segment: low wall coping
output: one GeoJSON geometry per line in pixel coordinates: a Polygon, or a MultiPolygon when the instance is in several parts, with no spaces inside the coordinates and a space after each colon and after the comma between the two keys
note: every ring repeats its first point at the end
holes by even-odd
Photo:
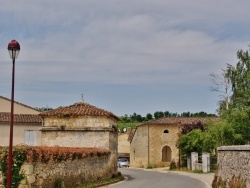
{"type": "Polygon", "coordinates": [[[39,130],[43,132],[46,131],[89,131],[87,132],[92,131],[103,131],[114,132],[114,129],[109,127],[86,127],[80,128],[78,127],[70,128],[63,126],[59,127],[55,127],[45,126],[47,127],[43,127],[39,129],[39,130]]]}
{"type": "Polygon", "coordinates": [[[231,146],[221,146],[216,149],[219,151],[249,151],[250,153],[250,145],[233,145],[231,146]]]}

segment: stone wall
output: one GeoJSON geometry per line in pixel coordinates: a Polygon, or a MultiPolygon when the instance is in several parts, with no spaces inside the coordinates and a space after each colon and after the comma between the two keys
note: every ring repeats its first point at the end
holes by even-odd
{"type": "MultiPolygon", "coordinates": [[[[111,152],[100,156],[94,155],[90,155],[86,157],[81,159],[67,160],[65,161],[63,160],[59,162],[54,160],[49,161],[46,163],[38,162],[28,163],[24,163],[21,170],[26,175],[26,179],[23,180],[19,186],[19,188],[42,188],[46,187],[48,188],[53,187],[54,183],[59,180],[63,180],[65,187],[73,187],[74,185],[78,185],[83,183],[87,181],[91,181],[99,179],[109,178],[113,175],[117,173],[117,168],[113,165],[116,164],[116,159],[112,158],[111,152]]],[[[5,187],[1,183],[3,183],[1,175],[3,174],[0,172],[0,188],[5,187]]]]}
{"type": "Polygon", "coordinates": [[[110,134],[111,130],[104,131],[106,130],[102,129],[100,130],[94,129],[70,129],[64,128],[66,129],[62,130],[56,128],[54,129],[43,129],[42,132],[42,145],[51,146],[72,147],[93,147],[111,149],[109,145],[110,134]]]}
{"type": "Polygon", "coordinates": [[[47,146],[75,147],[90,147],[105,148],[110,150],[113,154],[117,155],[117,149],[118,145],[117,141],[118,137],[117,121],[111,118],[105,117],[81,116],[76,117],[50,117],[44,118],[44,123],[41,129],[42,133],[41,140],[41,144],[47,146]]]}
{"type": "Polygon", "coordinates": [[[99,116],[101,117],[89,116],[78,116],[76,117],[48,117],[44,118],[44,122],[43,126],[47,127],[63,127],[74,128],[93,127],[111,127],[114,125],[116,126],[118,121],[111,118],[105,117],[99,116]]]}
{"type": "Polygon", "coordinates": [[[130,144],[128,140],[129,133],[125,132],[127,133],[120,133],[118,136],[118,155],[122,157],[129,157],[130,149],[130,144]]]}
{"type": "Polygon", "coordinates": [[[237,179],[241,178],[242,180],[246,180],[246,182],[247,188],[250,188],[250,145],[242,145],[238,146],[222,146],[217,148],[218,152],[218,162],[217,160],[218,167],[218,171],[215,178],[218,179],[220,178],[228,183],[233,177],[236,177],[237,179]]]}
{"type": "Polygon", "coordinates": [[[130,144],[130,165],[133,167],[146,168],[149,163],[148,162],[148,126],[138,126],[133,138],[133,139],[130,144]]]}

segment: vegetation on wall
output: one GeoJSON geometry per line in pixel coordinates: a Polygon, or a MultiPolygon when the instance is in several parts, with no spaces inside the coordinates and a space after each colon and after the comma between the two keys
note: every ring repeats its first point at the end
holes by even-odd
{"type": "Polygon", "coordinates": [[[215,177],[212,183],[212,188],[244,188],[248,187],[246,185],[246,179],[244,179],[239,175],[237,178],[234,174],[231,178],[232,179],[226,180],[222,180],[222,178],[217,176],[217,174],[215,174],[215,177]]]}
{"type": "MultiPolygon", "coordinates": [[[[22,179],[25,177],[23,173],[21,172],[20,171],[21,167],[24,162],[26,157],[24,152],[22,149],[18,148],[14,148],[13,151],[13,155],[12,174],[12,180],[11,184],[13,188],[18,188],[19,185],[22,179]]],[[[7,183],[7,178],[6,180],[7,175],[8,165],[8,152],[7,148],[0,148],[0,170],[2,171],[4,178],[4,184],[6,187],[7,183]]]]}
{"type": "MultiPolygon", "coordinates": [[[[13,158],[12,175],[13,173],[12,182],[12,186],[13,188],[17,188],[20,183],[21,180],[25,177],[23,173],[22,172],[20,173],[21,166],[22,166],[24,162],[34,162],[38,161],[39,162],[46,163],[50,161],[58,161],[69,160],[80,159],[85,158],[89,156],[98,156],[98,157],[112,153],[110,151],[106,149],[92,148],[76,148],[60,147],[32,146],[16,146],[14,147],[13,148],[13,158]]],[[[7,170],[8,152],[8,147],[0,147],[0,170],[3,171],[5,187],[6,185],[7,170]]]]}

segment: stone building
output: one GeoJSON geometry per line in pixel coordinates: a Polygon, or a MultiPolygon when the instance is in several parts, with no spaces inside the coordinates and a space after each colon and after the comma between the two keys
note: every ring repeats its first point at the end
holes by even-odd
{"type": "Polygon", "coordinates": [[[60,107],[56,109],[46,112],[40,114],[43,120],[43,124],[41,129],[42,135],[42,145],[50,146],[73,147],[89,147],[104,148],[109,149],[117,158],[117,139],[118,133],[117,124],[119,120],[117,116],[112,113],[83,102],[79,102],[69,106],[64,107],[60,107]]]}
{"type": "MultiPolygon", "coordinates": [[[[14,101],[14,113],[13,136],[13,144],[16,145],[20,144],[35,145],[40,145],[41,141],[41,133],[39,130],[42,124],[42,120],[40,116],[39,115],[40,111],[19,102],[14,101]]],[[[0,96],[0,146],[8,146],[9,144],[10,121],[11,102],[12,101],[7,98],[0,96]]]]}
{"type": "Polygon", "coordinates": [[[129,131],[125,131],[127,132],[119,133],[118,138],[118,157],[125,158],[129,160],[130,160],[130,144],[128,140],[128,137],[130,132],[129,131]]]}
{"type": "Polygon", "coordinates": [[[176,148],[176,143],[178,139],[181,128],[185,125],[190,125],[195,124],[199,122],[205,122],[206,118],[185,118],[179,117],[177,118],[166,117],[155,120],[147,121],[147,122],[137,125],[136,129],[132,131],[129,137],[130,145],[130,165],[134,167],[138,167],[145,168],[149,165],[168,166],[173,159],[177,164],[179,161],[179,151],[177,147],[176,148]]]}

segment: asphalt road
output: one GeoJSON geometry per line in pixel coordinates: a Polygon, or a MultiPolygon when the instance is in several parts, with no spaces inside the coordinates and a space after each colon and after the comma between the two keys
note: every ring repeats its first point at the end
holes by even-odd
{"type": "Polygon", "coordinates": [[[206,187],[205,183],[199,180],[186,176],[176,174],[164,173],[149,171],[147,171],[142,169],[120,168],[119,167],[119,171],[128,179],[126,181],[120,182],[116,184],[107,186],[107,187],[114,188],[206,188],[206,187]]]}

